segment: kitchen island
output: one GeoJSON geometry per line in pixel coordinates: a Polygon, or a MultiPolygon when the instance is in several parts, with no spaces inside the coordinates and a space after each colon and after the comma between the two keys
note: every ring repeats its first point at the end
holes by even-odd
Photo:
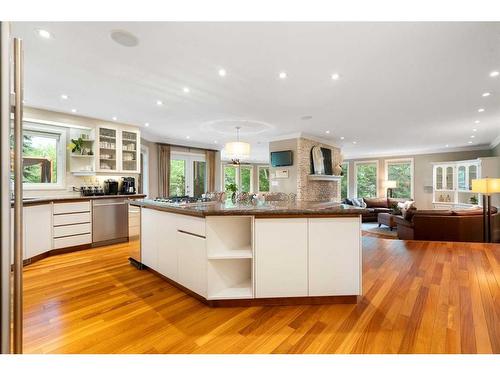
{"type": "Polygon", "coordinates": [[[364,209],[358,209],[336,203],[309,203],[299,202],[291,204],[279,202],[253,205],[239,205],[204,202],[181,205],[160,203],[150,200],[139,200],[130,203],[141,208],[141,251],[135,260],[186,292],[211,306],[233,306],[271,304],[324,303],[355,303],[361,292],[361,215],[364,209]]]}

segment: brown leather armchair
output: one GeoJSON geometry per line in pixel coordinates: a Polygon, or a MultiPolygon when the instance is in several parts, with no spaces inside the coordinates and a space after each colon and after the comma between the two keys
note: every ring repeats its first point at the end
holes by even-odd
{"type": "MultiPolygon", "coordinates": [[[[457,242],[483,242],[483,222],[482,209],[470,210],[417,210],[409,221],[399,216],[394,219],[397,226],[398,238],[406,240],[450,241],[457,242]]],[[[492,242],[500,242],[500,214],[495,207],[492,217],[492,242]]]]}

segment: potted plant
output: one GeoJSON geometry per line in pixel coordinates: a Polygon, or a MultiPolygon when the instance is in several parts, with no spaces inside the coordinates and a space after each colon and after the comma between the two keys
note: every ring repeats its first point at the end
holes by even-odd
{"type": "Polygon", "coordinates": [[[478,200],[477,196],[473,195],[474,196],[471,196],[469,200],[472,205],[476,205],[478,204],[478,200]]]}
{"type": "Polygon", "coordinates": [[[232,192],[231,199],[234,204],[236,200],[236,193],[238,189],[236,184],[232,183],[226,185],[226,191],[232,192]]]}
{"type": "Polygon", "coordinates": [[[83,140],[80,136],[78,139],[71,139],[71,140],[68,146],[68,149],[70,149],[72,153],[77,153],[82,154],[83,148],[83,140]]]}

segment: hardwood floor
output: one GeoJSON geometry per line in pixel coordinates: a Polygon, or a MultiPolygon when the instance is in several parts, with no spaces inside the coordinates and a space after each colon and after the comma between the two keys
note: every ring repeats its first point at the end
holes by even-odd
{"type": "Polygon", "coordinates": [[[357,305],[327,305],[280,307],[210,308],[185,294],[147,271],[140,271],[127,264],[127,245],[117,245],[50,257],[25,268],[25,338],[24,349],[26,353],[500,353],[500,245],[494,245],[387,240],[373,237],[363,237],[364,294],[357,305]]]}

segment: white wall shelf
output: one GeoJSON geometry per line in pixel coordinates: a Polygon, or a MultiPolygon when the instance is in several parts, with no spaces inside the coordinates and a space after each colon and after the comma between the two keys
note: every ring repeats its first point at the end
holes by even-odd
{"type": "Polygon", "coordinates": [[[226,251],[216,252],[212,252],[212,253],[208,255],[208,259],[249,259],[253,258],[251,245],[249,245],[245,248],[239,249],[234,249],[226,251]]]}
{"type": "Polygon", "coordinates": [[[228,299],[234,299],[253,298],[252,285],[251,280],[247,279],[239,284],[225,289],[221,289],[219,292],[209,295],[209,299],[213,300],[228,299]]]}

